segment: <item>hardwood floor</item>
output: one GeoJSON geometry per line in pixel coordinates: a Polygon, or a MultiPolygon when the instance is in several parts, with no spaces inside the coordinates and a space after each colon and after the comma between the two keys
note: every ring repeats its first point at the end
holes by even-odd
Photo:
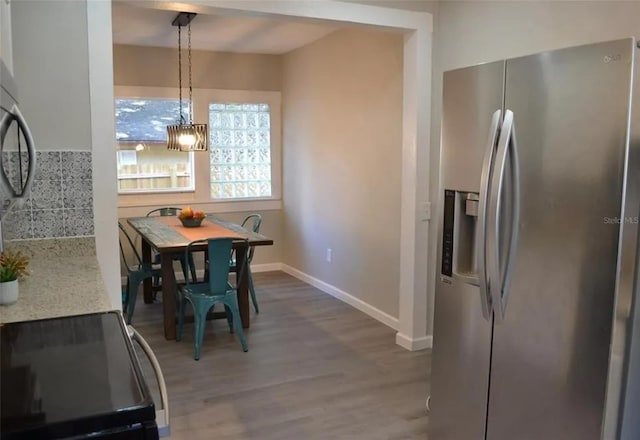
{"type": "Polygon", "coordinates": [[[170,403],[172,440],[283,439],[363,439],[368,440],[425,439],[427,420],[425,401],[429,388],[430,351],[411,353],[395,345],[393,330],[351,307],[282,272],[253,274],[262,313],[252,316],[251,328],[246,332],[250,350],[245,354],[234,335],[229,334],[225,320],[208,322],[200,362],[193,359],[193,324],[186,324],[183,341],[166,341],[163,336],[161,304],[137,304],[134,325],[152,347],[163,369],[168,388],[170,403]]]}

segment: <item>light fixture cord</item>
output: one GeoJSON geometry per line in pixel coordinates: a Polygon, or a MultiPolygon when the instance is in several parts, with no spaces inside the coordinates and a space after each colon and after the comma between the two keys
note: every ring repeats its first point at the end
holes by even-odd
{"type": "Polygon", "coordinates": [[[188,64],[189,86],[189,112],[190,124],[193,124],[193,115],[192,92],[192,65],[191,42],[191,25],[189,22],[188,27],[188,64]]]}
{"type": "Polygon", "coordinates": [[[182,63],[181,42],[181,27],[182,26],[178,25],[178,62],[179,70],[178,74],[179,80],[179,112],[180,116],[179,121],[180,124],[184,124],[185,121],[183,116],[182,105],[182,68],[181,61],[182,63]]]}

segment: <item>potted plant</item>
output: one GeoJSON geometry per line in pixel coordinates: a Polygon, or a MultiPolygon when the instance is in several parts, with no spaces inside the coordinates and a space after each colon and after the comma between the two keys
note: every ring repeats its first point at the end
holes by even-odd
{"type": "Polygon", "coordinates": [[[18,279],[22,279],[28,274],[27,267],[29,261],[27,257],[19,252],[5,252],[0,254],[0,304],[11,304],[16,302],[18,297],[18,279]]]}

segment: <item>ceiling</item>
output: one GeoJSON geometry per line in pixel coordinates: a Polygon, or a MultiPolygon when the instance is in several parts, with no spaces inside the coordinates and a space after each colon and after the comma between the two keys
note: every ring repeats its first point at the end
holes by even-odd
{"type": "MultiPolygon", "coordinates": [[[[192,49],[247,53],[282,54],[313,42],[338,29],[338,27],[333,25],[260,17],[251,17],[220,15],[205,15],[199,14],[192,22],[192,49]]],[[[170,24],[178,12],[137,7],[124,2],[114,2],[112,7],[113,23],[113,44],[167,47],[177,47],[177,28],[170,24]]],[[[183,47],[186,47],[186,32],[183,32],[183,47]]]]}

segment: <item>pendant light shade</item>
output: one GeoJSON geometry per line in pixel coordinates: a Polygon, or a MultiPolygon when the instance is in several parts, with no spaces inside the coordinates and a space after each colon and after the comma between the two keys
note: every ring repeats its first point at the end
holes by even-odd
{"type": "Polygon", "coordinates": [[[195,13],[180,12],[173,21],[172,25],[178,27],[178,51],[179,105],[179,120],[177,124],[167,126],[167,149],[174,151],[208,151],[208,128],[207,124],[193,124],[193,115],[191,49],[191,22],[196,15],[195,13]],[[185,120],[182,107],[183,103],[182,98],[182,56],[181,29],[184,25],[188,27],[188,65],[189,87],[189,122],[185,120]]]}
{"type": "Polygon", "coordinates": [[[208,147],[207,124],[178,124],[167,126],[168,140],[167,149],[175,151],[207,151],[208,147]]]}

